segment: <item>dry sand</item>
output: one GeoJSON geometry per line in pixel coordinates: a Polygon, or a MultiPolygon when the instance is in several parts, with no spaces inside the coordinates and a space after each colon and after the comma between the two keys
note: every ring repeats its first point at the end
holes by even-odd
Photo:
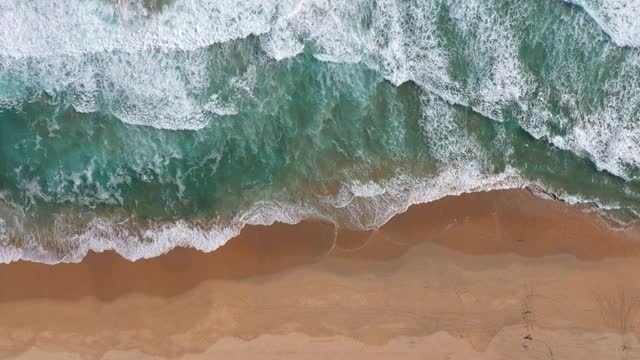
{"type": "Polygon", "coordinates": [[[206,254],[182,248],[160,257],[131,263],[112,253],[92,254],[81,263],[50,266],[23,262],[0,266],[0,358],[41,359],[326,359],[510,359],[640,359],[639,327],[640,307],[640,228],[614,231],[596,214],[555,201],[537,198],[524,189],[470,194],[412,207],[375,232],[363,233],[340,231],[336,242],[333,226],[317,223],[248,228],[217,252],[206,254]]]}

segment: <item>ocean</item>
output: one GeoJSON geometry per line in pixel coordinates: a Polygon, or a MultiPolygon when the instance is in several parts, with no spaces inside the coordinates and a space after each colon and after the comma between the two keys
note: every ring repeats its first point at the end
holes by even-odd
{"type": "Polygon", "coordinates": [[[0,0],[0,262],[27,260],[49,263],[80,261],[89,251],[113,250],[130,260],[158,256],[180,245],[211,252],[239,233],[246,224],[296,223],[305,220],[320,220],[353,230],[375,229],[409,206],[467,192],[526,187],[540,195],[552,197],[599,212],[615,226],[624,227],[640,218],[640,0],[466,0],[242,0],[0,0]]]}

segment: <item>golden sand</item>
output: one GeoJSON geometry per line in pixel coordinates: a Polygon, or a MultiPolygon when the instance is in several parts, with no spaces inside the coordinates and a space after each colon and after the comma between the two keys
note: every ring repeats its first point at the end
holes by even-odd
{"type": "Polygon", "coordinates": [[[362,233],[340,230],[336,241],[332,225],[309,222],[301,224],[248,227],[220,250],[207,254],[180,248],[160,257],[131,263],[112,253],[92,254],[79,264],[47,265],[21,262],[0,266],[0,358],[43,359],[328,359],[580,359],[617,359],[640,357],[638,335],[640,316],[640,229],[612,230],[598,215],[556,201],[537,198],[524,189],[468,194],[410,208],[375,232],[362,233]]]}

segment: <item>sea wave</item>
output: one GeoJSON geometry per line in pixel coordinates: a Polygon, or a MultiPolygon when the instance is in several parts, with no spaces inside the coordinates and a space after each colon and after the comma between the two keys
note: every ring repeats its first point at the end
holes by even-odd
{"type": "MultiPolygon", "coordinates": [[[[0,222],[0,234],[22,232],[23,243],[16,245],[5,242],[0,247],[0,262],[5,263],[20,260],[26,260],[51,264],[66,262],[80,262],[90,251],[99,252],[113,250],[130,261],[159,256],[177,247],[188,247],[207,252],[213,251],[240,233],[245,225],[271,225],[276,222],[292,224],[307,220],[323,221],[354,230],[366,230],[378,228],[394,216],[405,211],[413,204],[430,202],[444,197],[471,192],[525,187],[528,183],[512,169],[494,176],[473,174],[467,169],[450,169],[431,179],[418,179],[405,175],[399,175],[385,181],[363,183],[356,181],[349,184],[343,184],[337,196],[320,198],[308,203],[260,202],[230,220],[213,219],[195,222],[180,220],[172,222],[152,222],[145,227],[129,224],[127,218],[98,216],[92,219],[85,225],[79,227],[73,213],[57,214],[55,224],[46,230],[48,241],[42,238],[44,229],[29,229],[22,224],[0,222]]],[[[12,221],[16,221],[21,216],[14,216],[12,221]]]]}
{"type": "MultiPolygon", "coordinates": [[[[558,72],[567,71],[570,75],[551,74],[558,79],[552,87],[563,87],[562,103],[571,109],[570,118],[556,121],[570,124],[567,135],[554,134],[548,130],[554,115],[548,113],[552,95],[544,92],[535,99],[530,98],[542,85],[523,67],[518,53],[525,39],[516,31],[536,6],[529,4],[506,16],[499,16],[499,2],[463,2],[421,0],[407,4],[389,0],[374,3],[367,0],[334,3],[325,1],[173,1],[158,13],[151,14],[138,2],[131,2],[125,16],[112,3],[105,1],[12,1],[0,3],[0,23],[7,24],[0,32],[0,105],[15,107],[33,97],[33,91],[68,100],[80,112],[107,111],[126,123],[175,130],[200,130],[217,117],[239,114],[238,103],[252,96],[256,76],[249,67],[245,73],[225,74],[224,69],[211,69],[210,46],[258,35],[261,50],[270,58],[280,61],[299,55],[306,47],[318,60],[344,64],[362,63],[379,72],[396,86],[409,81],[453,104],[460,104],[496,121],[503,121],[505,110],[516,104],[527,111],[519,121],[523,128],[537,138],[546,137],[552,144],[593,160],[601,168],[628,179],[636,178],[640,163],[637,146],[639,133],[634,125],[636,100],[640,91],[637,56],[632,54],[621,65],[619,75],[603,83],[608,105],[593,112],[578,105],[584,90],[569,88],[572,83],[584,84],[584,74],[557,64],[558,72]],[[464,38],[464,49],[453,51],[440,34],[442,25],[438,23],[443,8],[447,8],[449,25],[464,38]],[[461,81],[452,77],[450,63],[461,56],[468,60],[472,75],[461,81]],[[214,76],[231,85],[222,93],[211,93],[209,82],[214,76]]],[[[570,0],[588,11],[612,36],[615,43],[630,46],[639,38],[633,14],[640,10],[636,0],[622,2],[570,0]]],[[[597,38],[582,22],[558,25],[558,43],[570,50],[577,45],[591,52],[597,51],[597,38]]],[[[250,62],[259,63],[261,54],[252,53],[250,62]]]]}
{"type": "Polygon", "coordinates": [[[640,1],[636,0],[561,0],[567,3],[579,6],[586,12],[611,39],[617,46],[640,47],[640,24],[637,19],[640,17],[640,1]]]}
{"type": "MultiPolygon", "coordinates": [[[[35,98],[48,98],[52,104],[69,103],[80,113],[107,112],[127,124],[169,130],[201,130],[224,117],[235,117],[252,105],[259,109],[264,100],[255,98],[258,87],[271,87],[271,79],[260,71],[309,53],[318,61],[370,68],[396,87],[411,81],[420,88],[421,133],[431,144],[435,160],[444,165],[434,177],[423,177],[401,174],[382,181],[360,179],[342,183],[337,194],[300,203],[271,200],[258,201],[233,219],[136,223],[126,214],[90,216],[79,221],[74,211],[55,213],[51,234],[44,234],[36,223],[29,225],[25,210],[5,199],[0,207],[0,262],[22,259],[50,263],[79,261],[90,251],[114,250],[129,260],[158,256],[179,245],[211,252],[239,233],[245,225],[299,222],[311,218],[354,229],[375,229],[413,204],[429,202],[447,196],[469,192],[543,185],[511,167],[491,175],[478,169],[480,146],[454,119],[449,107],[457,105],[497,122],[516,121],[518,126],[533,136],[592,161],[596,167],[631,182],[640,178],[640,130],[635,125],[640,96],[640,55],[634,50],[608,46],[587,23],[564,17],[553,5],[524,4],[502,15],[500,2],[476,1],[341,1],[173,1],[158,13],[151,13],[138,2],[129,2],[124,10],[107,1],[0,1],[0,98],[0,108],[15,108],[35,98]],[[528,68],[521,54],[526,44],[544,46],[544,76],[528,68]],[[609,73],[599,67],[600,58],[579,63],[575,53],[597,54],[616,60],[609,73]],[[535,10],[553,18],[554,31],[537,27],[526,21],[535,10]],[[602,94],[590,98],[586,75],[609,74],[600,80],[602,94]],[[540,30],[530,37],[517,31],[523,24],[540,30]],[[443,35],[442,17],[446,17],[447,36],[443,35]],[[9,240],[18,237],[22,239],[17,245],[9,240]],[[229,66],[229,57],[237,62],[229,66]]],[[[567,0],[582,7],[618,46],[636,47],[640,32],[634,20],[640,7],[636,0],[620,2],[607,1],[567,0]]],[[[46,201],[49,197],[34,179],[25,178],[21,185],[26,195],[46,201]]],[[[561,188],[544,189],[572,203],[599,202],[596,198],[563,192],[561,188]]],[[[108,194],[109,202],[123,203],[118,194],[108,194]]],[[[64,173],[57,178],[65,185],[69,180],[64,173]]],[[[185,191],[176,176],[177,191],[185,191]]],[[[619,208],[617,204],[599,204],[604,207],[619,208]]],[[[504,146],[505,159],[512,148],[504,146]]]]}
{"type": "MultiPolygon", "coordinates": [[[[0,236],[6,236],[11,232],[22,231],[25,241],[18,246],[5,242],[0,247],[0,263],[25,260],[49,264],[79,262],[91,251],[95,252],[114,251],[130,261],[160,256],[178,247],[192,248],[205,252],[214,251],[239,234],[246,225],[271,225],[277,223],[295,224],[304,221],[320,221],[333,224],[337,227],[363,231],[379,228],[396,215],[404,212],[412,205],[432,202],[448,196],[458,196],[466,193],[510,189],[529,188],[536,195],[564,201],[570,204],[587,204],[597,209],[619,209],[618,204],[601,204],[598,200],[561,192],[554,193],[539,183],[525,179],[515,169],[509,168],[502,173],[494,175],[483,175],[470,169],[450,168],[434,177],[421,179],[406,175],[399,175],[384,181],[363,183],[359,181],[343,184],[336,196],[319,198],[306,203],[293,203],[264,201],[255,203],[252,207],[230,220],[210,219],[194,221],[152,222],[143,227],[138,224],[129,224],[129,218],[119,216],[97,216],[79,228],[74,213],[56,214],[55,225],[48,229],[26,231],[23,223],[18,228],[8,229],[6,221],[0,221],[0,236]],[[46,231],[49,241],[44,241],[38,231],[46,231]]],[[[18,221],[19,216],[14,216],[13,222],[18,221]]]]}

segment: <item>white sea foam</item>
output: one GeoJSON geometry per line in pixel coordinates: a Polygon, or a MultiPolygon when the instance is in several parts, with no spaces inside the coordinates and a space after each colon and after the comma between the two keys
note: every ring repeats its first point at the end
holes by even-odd
{"type": "Polygon", "coordinates": [[[213,94],[209,99],[205,106],[204,105],[204,110],[214,113],[221,116],[230,115],[234,115],[238,113],[238,111],[234,104],[225,101],[220,99],[218,94],[213,94]]]}
{"type": "Polygon", "coordinates": [[[564,136],[553,136],[548,139],[557,147],[570,150],[581,155],[591,158],[598,168],[629,180],[637,177],[630,174],[630,170],[640,169],[640,132],[637,127],[620,120],[620,114],[616,111],[607,110],[587,117],[571,128],[570,133],[564,136]]]}
{"type": "Polygon", "coordinates": [[[522,96],[532,84],[517,62],[517,44],[507,19],[495,17],[495,10],[490,3],[474,1],[465,2],[422,0],[412,3],[400,3],[390,0],[373,3],[369,1],[336,2],[320,1],[283,2],[279,8],[279,16],[271,31],[261,36],[261,43],[266,52],[278,59],[298,54],[307,43],[314,47],[314,56],[323,61],[346,63],[362,62],[371,68],[381,72],[384,77],[396,85],[410,80],[450,102],[473,107],[476,111],[500,121],[502,108],[522,96]],[[450,21],[470,43],[465,49],[467,58],[472,60],[474,76],[468,85],[461,84],[451,79],[448,73],[449,55],[437,32],[437,20],[439,9],[444,4],[451,8],[450,21]],[[368,25],[361,24],[364,17],[371,18],[368,25]]]}
{"type": "MultiPolygon", "coordinates": [[[[466,48],[465,58],[472,60],[473,79],[466,85],[459,84],[448,76],[448,56],[435,31],[435,22],[439,1],[418,1],[414,5],[398,4],[393,1],[381,1],[372,12],[372,32],[359,28],[350,28],[348,32],[343,25],[353,14],[352,8],[323,2],[302,2],[291,5],[286,12],[286,32],[277,27],[278,39],[296,39],[296,45],[311,40],[323,49],[343,49],[334,51],[326,50],[319,58],[323,60],[349,63],[359,58],[369,66],[379,71],[395,85],[411,80],[450,103],[462,104],[494,120],[502,120],[502,110],[511,103],[518,103],[526,108],[533,108],[537,105],[523,99],[537,86],[518,62],[518,40],[511,30],[519,28],[508,19],[496,16],[497,11],[490,2],[449,2],[451,23],[471,42],[466,48]],[[313,10],[314,19],[299,14],[313,10]],[[323,35],[335,29],[334,37],[323,35]],[[313,31],[318,31],[324,36],[315,36],[313,31]],[[412,19],[402,19],[409,14],[412,19]]],[[[537,138],[546,137],[557,146],[593,160],[599,168],[628,179],[636,177],[631,174],[640,168],[640,132],[635,125],[640,89],[637,61],[632,55],[622,66],[622,70],[616,80],[606,83],[607,93],[612,94],[605,109],[592,113],[574,107],[573,124],[566,135],[550,137],[546,125],[553,117],[546,109],[548,104],[528,113],[529,117],[521,120],[523,127],[537,138]]],[[[640,3],[636,0],[617,2],[606,0],[586,0],[576,2],[600,15],[594,16],[619,45],[633,46],[640,37],[636,12],[640,11],[640,3]]],[[[468,151],[450,141],[445,143],[452,146],[449,152],[463,154],[468,151]]],[[[575,73],[569,81],[584,83],[583,74],[575,73]]],[[[568,89],[564,93],[568,98],[581,96],[568,89]]],[[[563,68],[557,71],[574,72],[579,70],[563,68]]],[[[580,38],[587,46],[593,39],[580,38]]],[[[362,7],[361,2],[355,2],[355,7],[362,7]]],[[[274,37],[274,30],[265,36],[274,37]]],[[[297,54],[301,49],[297,48],[291,54],[297,54]]],[[[432,130],[427,136],[437,136],[432,130]]],[[[427,131],[436,129],[425,127],[427,131]]]]}
{"type": "MultiPolygon", "coordinates": [[[[25,239],[19,247],[8,244],[0,245],[0,264],[20,260],[26,260],[46,263],[79,262],[91,251],[100,252],[112,249],[130,261],[159,256],[177,247],[186,247],[208,252],[215,250],[240,233],[245,225],[271,225],[276,222],[295,224],[305,220],[315,219],[353,229],[366,230],[375,229],[383,225],[396,215],[406,211],[411,205],[431,202],[447,196],[455,196],[472,192],[530,187],[543,188],[542,184],[526,180],[515,169],[508,167],[500,174],[486,175],[474,164],[468,162],[466,166],[452,166],[431,177],[419,178],[400,173],[388,179],[377,182],[369,181],[365,183],[355,180],[343,184],[336,195],[305,203],[292,203],[273,201],[257,202],[248,210],[229,221],[213,220],[197,224],[181,220],[173,222],[152,222],[143,229],[133,229],[128,225],[129,219],[97,217],[81,228],[76,225],[77,221],[70,213],[55,215],[54,226],[47,230],[47,235],[64,247],[55,253],[44,247],[39,234],[26,232],[22,226],[12,229],[25,239]]],[[[559,192],[555,196],[571,204],[596,204],[599,209],[620,209],[618,204],[602,204],[595,199],[559,192]]],[[[5,233],[13,231],[8,224],[4,228],[5,233]]]]}
{"type": "Polygon", "coordinates": [[[613,42],[619,46],[640,47],[640,16],[640,0],[564,0],[562,1],[580,6],[591,16],[601,29],[610,36],[613,42]]]}
{"type": "Polygon", "coordinates": [[[347,2],[336,3],[326,0],[302,1],[290,0],[278,2],[278,17],[269,35],[263,37],[262,42],[266,51],[277,59],[293,56],[300,52],[304,46],[304,42],[311,43],[315,48],[314,56],[323,61],[350,63],[360,62],[363,43],[358,22],[352,20],[359,18],[362,10],[366,6],[367,0],[359,0],[347,2]]]}
{"type": "Polygon", "coordinates": [[[584,85],[573,87],[572,84],[582,84],[585,75],[574,69],[559,69],[551,75],[551,79],[560,90],[559,102],[566,111],[566,115],[553,115],[548,110],[549,99],[543,96],[535,101],[520,104],[529,110],[526,115],[520,119],[520,125],[536,138],[545,138],[558,148],[569,150],[578,155],[592,160],[598,169],[607,171],[626,180],[638,179],[640,166],[640,128],[636,126],[640,104],[640,53],[631,53],[619,65],[615,76],[605,82],[602,88],[593,89],[589,82],[584,85]],[[585,109],[585,105],[580,103],[580,99],[595,91],[600,91],[607,97],[602,106],[592,109],[585,109]],[[555,123],[565,131],[562,135],[553,134],[548,127],[548,123],[555,123]]]}
{"type": "Polygon", "coordinates": [[[8,231],[6,227],[6,221],[2,218],[0,218],[0,244],[5,244],[8,240],[8,231]]]}
{"type": "MultiPolygon", "coordinates": [[[[305,46],[311,46],[314,57],[323,61],[343,63],[363,62],[396,85],[411,80],[450,102],[471,106],[478,112],[499,120],[502,107],[522,95],[528,84],[516,60],[516,48],[506,19],[496,18],[490,3],[472,1],[463,3],[443,1],[452,10],[451,22],[471,43],[466,50],[477,74],[467,86],[451,80],[448,74],[448,54],[437,33],[437,17],[442,1],[420,0],[414,3],[400,3],[394,0],[372,2],[368,0],[334,2],[325,0],[245,1],[197,1],[177,0],[158,14],[148,14],[142,6],[128,6],[125,17],[111,3],[104,1],[38,1],[26,2],[13,0],[0,4],[0,23],[10,24],[0,29],[0,77],[12,78],[9,89],[23,83],[55,96],[61,94],[81,112],[98,111],[101,103],[125,123],[169,129],[199,129],[206,126],[210,113],[223,116],[239,112],[233,103],[221,102],[221,97],[206,95],[206,79],[220,74],[207,74],[206,53],[200,50],[214,44],[259,34],[262,49],[276,60],[298,55],[305,46]]],[[[1,103],[13,104],[16,98],[28,96],[24,86],[18,86],[12,95],[1,103]]]]}
{"type": "Polygon", "coordinates": [[[345,183],[342,190],[350,194],[349,199],[340,207],[324,207],[332,201],[319,201],[315,203],[295,204],[276,202],[260,202],[231,221],[212,221],[207,225],[196,226],[185,221],[152,224],[136,236],[127,225],[127,220],[117,219],[95,218],[82,230],[73,225],[78,222],[66,215],[57,215],[48,235],[64,246],[65,255],[61,257],[43,247],[39,235],[25,233],[25,243],[19,247],[9,245],[0,247],[0,262],[6,263],[20,259],[49,263],[81,261],[90,250],[98,252],[114,250],[129,260],[134,260],[158,256],[176,247],[191,247],[204,251],[213,251],[238,234],[245,225],[268,225],[278,222],[294,224],[306,219],[317,219],[357,229],[372,229],[381,226],[397,213],[404,212],[412,204],[428,202],[450,195],[457,195],[467,192],[523,187],[527,183],[511,169],[499,175],[487,176],[460,169],[447,169],[433,178],[423,180],[400,174],[380,183],[345,183]]]}
{"type": "Polygon", "coordinates": [[[27,89],[36,89],[54,96],[61,95],[80,112],[96,112],[102,104],[124,122],[167,129],[199,129],[207,124],[207,112],[219,115],[235,114],[237,110],[232,105],[219,102],[220,98],[213,96],[208,103],[202,99],[207,89],[201,82],[220,74],[206,74],[207,59],[202,49],[212,44],[243,38],[251,34],[262,34],[260,41],[264,50],[277,60],[298,54],[307,43],[312,47],[314,56],[321,61],[344,63],[363,62],[377,70],[396,85],[412,79],[428,89],[441,92],[443,97],[456,98],[447,89],[455,86],[447,77],[447,59],[436,38],[435,25],[438,2],[426,0],[402,8],[393,0],[382,1],[374,4],[367,0],[336,3],[324,0],[254,2],[222,1],[194,1],[178,0],[158,14],[149,15],[140,5],[129,9],[125,18],[110,2],[90,1],[42,1],[24,2],[15,0],[0,4],[0,23],[10,24],[0,29],[0,78],[9,79],[7,85],[0,87],[12,89],[13,93],[3,96],[2,104],[13,104],[29,95],[27,89]],[[371,24],[363,25],[363,18],[371,16],[371,24]]]}
{"type": "Polygon", "coordinates": [[[422,118],[420,124],[424,136],[432,149],[433,157],[443,163],[458,166],[461,164],[470,164],[481,153],[479,144],[474,140],[473,135],[465,131],[460,125],[465,119],[459,119],[457,114],[449,105],[439,98],[431,94],[426,94],[421,97],[422,118]]]}
{"type": "Polygon", "coordinates": [[[233,0],[199,1],[177,0],[162,12],[150,16],[142,6],[129,7],[125,17],[111,1],[51,0],[23,1],[19,0],[7,0],[0,3],[0,23],[4,24],[0,32],[0,55],[7,57],[48,57],[58,55],[77,56],[101,52],[138,52],[151,49],[176,50],[194,50],[214,44],[264,33],[270,29],[270,22],[276,7],[276,1],[255,1],[233,0]]]}
{"type": "Polygon", "coordinates": [[[626,58],[620,67],[618,76],[605,84],[605,90],[609,95],[605,107],[598,111],[587,115],[582,112],[575,113],[573,117],[579,119],[570,132],[558,145],[571,148],[575,152],[586,152],[598,167],[626,179],[636,179],[640,176],[637,172],[640,167],[640,129],[637,125],[640,103],[640,54],[634,53],[626,58]]]}
{"type": "MultiPolygon", "coordinates": [[[[208,123],[207,112],[223,116],[237,113],[231,107],[212,102],[203,106],[201,97],[206,93],[209,78],[205,48],[213,44],[268,32],[275,9],[275,2],[250,1],[176,1],[166,10],[150,16],[142,6],[130,7],[125,18],[109,1],[73,1],[6,1],[0,2],[0,72],[0,88],[11,93],[0,95],[0,107],[15,106],[30,96],[28,89],[44,92],[56,97],[61,96],[81,112],[93,112],[105,107],[124,122],[166,129],[200,129],[208,123]]],[[[251,85],[238,83],[238,87],[251,85]]]]}
{"type": "Polygon", "coordinates": [[[161,54],[154,56],[145,55],[120,57],[105,63],[103,75],[111,88],[101,88],[104,98],[104,102],[110,107],[110,111],[123,121],[130,124],[151,126],[168,129],[199,129],[207,125],[208,120],[204,115],[202,107],[197,103],[197,94],[203,92],[206,85],[201,83],[207,78],[206,71],[206,60],[203,54],[190,53],[188,57],[179,56],[171,57],[161,54]]]}
{"type": "Polygon", "coordinates": [[[515,35],[511,29],[518,28],[511,24],[512,19],[497,16],[497,10],[493,4],[489,2],[470,1],[461,3],[453,1],[448,4],[451,8],[451,17],[456,27],[471,41],[465,48],[465,57],[471,60],[471,69],[474,74],[469,85],[463,91],[465,95],[465,101],[476,111],[495,120],[501,120],[501,113],[503,108],[510,103],[517,101],[527,90],[531,85],[517,58],[518,52],[515,35]]]}
{"type": "Polygon", "coordinates": [[[101,109],[109,111],[125,123],[174,130],[195,130],[205,127],[211,118],[208,113],[224,116],[238,113],[237,105],[240,101],[250,99],[255,85],[256,67],[249,67],[245,73],[237,77],[229,77],[224,101],[220,93],[212,94],[208,101],[203,100],[209,85],[208,60],[204,51],[198,51],[171,53],[160,52],[105,54],[99,54],[89,57],[56,57],[21,59],[5,59],[0,62],[0,88],[9,88],[12,92],[4,103],[10,106],[27,100],[28,88],[36,88],[55,97],[61,97],[70,102],[78,112],[93,112],[101,109]],[[2,86],[2,78],[10,83],[2,86]]]}

